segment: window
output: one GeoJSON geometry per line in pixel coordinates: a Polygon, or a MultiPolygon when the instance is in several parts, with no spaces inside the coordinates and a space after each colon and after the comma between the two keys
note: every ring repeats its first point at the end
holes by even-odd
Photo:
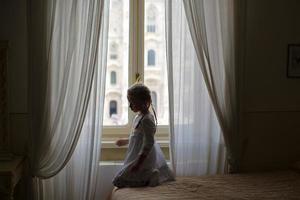
{"type": "Polygon", "coordinates": [[[148,66],[155,66],[155,55],[156,57],[155,52],[152,48],[151,50],[148,50],[148,66]]]}
{"type": "MultiPolygon", "coordinates": [[[[165,42],[164,24],[165,18],[165,0],[115,0],[110,2],[109,21],[108,42],[109,46],[107,56],[107,82],[105,90],[105,96],[103,122],[102,148],[111,148],[108,154],[114,151],[120,153],[121,149],[115,149],[114,141],[118,138],[127,137],[131,129],[132,121],[135,115],[128,106],[127,93],[128,86],[132,85],[136,80],[136,75],[139,74],[142,80],[149,88],[152,92],[153,104],[157,112],[158,126],[155,139],[159,142],[168,141],[168,136],[169,108],[168,101],[167,72],[165,42]],[[159,58],[159,68],[154,69],[146,66],[154,66],[158,64],[157,58],[159,58]],[[152,36],[155,31],[155,37],[152,36]]],[[[168,153],[168,149],[163,149],[164,152],[168,153]]],[[[168,148],[168,144],[166,144],[165,148],[168,148]]]]}
{"type": "Polygon", "coordinates": [[[117,114],[117,102],[115,100],[111,100],[113,101],[110,101],[109,106],[109,116],[112,117],[112,115],[117,114]]]}
{"type": "Polygon", "coordinates": [[[155,33],[156,31],[156,9],[154,5],[150,5],[147,10],[146,12],[147,20],[147,32],[150,33],[155,33]]]}
{"type": "Polygon", "coordinates": [[[112,43],[110,49],[110,59],[114,60],[118,59],[118,47],[116,43],[112,43]]]}
{"type": "Polygon", "coordinates": [[[116,78],[117,80],[116,76],[116,72],[114,71],[112,71],[110,75],[110,83],[113,85],[115,85],[117,81],[116,78]]]}
{"type": "Polygon", "coordinates": [[[149,24],[147,26],[147,32],[155,32],[156,30],[156,29],[155,25],[149,24]]]}
{"type": "Polygon", "coordinates": [[[116,54],[111,54],[110,57],[110,59],[115,60],[118,58],[116,54]]]}
{"type": "MultiPolygon", "coordinates": [[[[129,81],[129,22],[129,0],[110,0],[109,20],[108,41],[107,63],[105,92],[105,96],[103,122],[104,127],[103,134],[104,137],[107,132],[109,138],[114,131],[109,131],[111,127],[115,128],[117,126],[127,126],[129,117],[128,115],[127,102],[127,96],[126,91],[128,87],[129,81]],[[116,100],[118,108],[117,112],[117,116],[114,114],[112,119],[111,114],[113,110],[110,100],[116,100]]],[[[125,130],[122,132],[125,134],[125,130]]]]}

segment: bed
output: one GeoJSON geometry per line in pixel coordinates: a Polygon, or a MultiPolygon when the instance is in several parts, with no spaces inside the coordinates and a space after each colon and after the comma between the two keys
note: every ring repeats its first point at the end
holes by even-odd
{"type": "Polygon", "coordinates": [[[177,177],[176,181],[163,184],[157,187],[131,188],[126,188],[114,190],[111,195],[111,200],[172,200],[176,199],[187,200],[200,200],[231,200],[235,199],[248,200],[276,200],[274,199],[283,200],[300,200],[300,174],[298,171],[289,170],[285,171],[276,171],[272,172],[241,174],[219,175],[195,177],[177,177]]]}

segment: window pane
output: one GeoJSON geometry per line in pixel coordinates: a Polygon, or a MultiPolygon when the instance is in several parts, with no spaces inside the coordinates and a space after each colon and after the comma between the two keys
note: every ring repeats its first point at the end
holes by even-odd
{"type": "Polygon", "coordinates": [[[128,123],[128,111],[127,94],[126,94],[128,86],[128,52],[129,30],[129,0],[111,0],[110,2],[108,42],[107,63],[106,86],[104,110],[103,122],[104,126],[113,125],[124,125],[128,123]]]}
{"type": "Polygon", "coordinates": [[[167,71],[166,59],[165,38],[165,0],[145,0],[145,26],[144,30],[145,38],[145,56],[144,54],[145,61],[144,72],[145,78],[144,76],[145,83],[151,90],[153,106],[156,108],[157,116],[159,125],[169,125],[169,111],[167,71]],[[151,26],[154,26],[153,31],[151,26]]]}

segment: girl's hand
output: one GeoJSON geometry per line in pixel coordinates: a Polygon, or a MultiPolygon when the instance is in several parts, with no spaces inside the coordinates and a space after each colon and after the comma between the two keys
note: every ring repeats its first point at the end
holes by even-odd
{"type": "Polygon", "coordinates": [[[124,146],[128,144],[128,139],[120,139],[116,141],[115,144],[120,147],[120,146],[124,146]]]}

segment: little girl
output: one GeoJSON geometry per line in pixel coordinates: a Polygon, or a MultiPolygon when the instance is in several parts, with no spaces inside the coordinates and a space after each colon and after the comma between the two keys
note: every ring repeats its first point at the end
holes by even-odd
{"type": "Polygon", "coordinates": [[[153,108],[155,117],[148,111],[151,104],[151,98],[150,91],[144,84],[137,83],[130,87],[127,92],[127,97],[132,111],[138,113],[134,119],[131,133],[129,139],[121,139],[116,141],[116,146],[123,146],[129,143],[124,164],[121,170],[118,172],[113,180],[113,184],[118,188],[127,187],[156,186],[163,182],[174,180],[173,174],[166,163],[162,152],[158,144],[154,140],[154,135],[156,131],[156,127],[157,121],[155,112],[153,108]]]}

